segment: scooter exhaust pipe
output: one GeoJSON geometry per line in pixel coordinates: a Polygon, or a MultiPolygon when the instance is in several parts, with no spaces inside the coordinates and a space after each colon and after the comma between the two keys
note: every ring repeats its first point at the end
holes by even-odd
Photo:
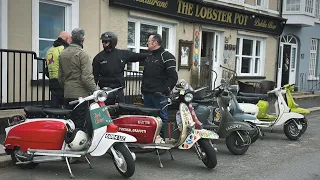
{"type": "Polygon", "coordinates": [[[62,161],[64,158],[57,156],[37,156],[39,157],[34,157],[33,161],[31,162],[38,163],[49,162],[58,161],[62,161]]]}

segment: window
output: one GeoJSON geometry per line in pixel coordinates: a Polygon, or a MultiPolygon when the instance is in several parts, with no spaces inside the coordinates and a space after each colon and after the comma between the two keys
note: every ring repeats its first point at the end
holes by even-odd
{"type": "Polygon", "coordinates": [[[286,0],[286,5],[285,3],[286,7],[286,11],[300,11],[300,0],[286,0]]]}
{"type": "Polygon", "coordinates": [[[250,75],[261,76],[263,75],[263,66],[262,66],[264,61],[263,56],[263,41],[264,40],[255,38],[249,37],[241,37],[237,38],[236,56],[237,66],[237,72],[239,75],[246,76],[250,75]]]}
{"type": "Polygon", "coordinates": [[[313,13],[313,8],[314,0],[305,0],[305,4],[306,2],[305,7],[305,12],[311,14],[313,13]]]}
{"type": "MultiPolygon", "coordinates": [[[[35,51],[40,58],[45,58],[46,53],[48,49],[52,46],[53,42],[57,39],[60,32],[63,31],[67,31],[71,32],[72,29],[79,26],[79,1],[77,0],[72,1],[68,0],[50,0],[52,1],[44,0],[33,0],[33,39],[36,39],[33,43],[33,51],[35,51]]],[[[38,61],[34,64],[38,67],[34,67],[33,77],[37,80],[37,74],[40,79],[42,77],[43,69],[43,61],[38,61]]]]}
{"type": "Polygon", "coordinates": [[[315,3],[315,16],[319,21],[320,19],[320,0],[316,0],[315,3]]]}
{"type": "MultiPolygon", "coordinates": [[[[156,23],[154,21],[150,22],[145,20],[131,19],[129,19],[128,24],[128,49],[132,51],[132,52],[136,52],[141,53],[148,52],[147,42],[149,33],[157,33],[161,35],[162,35],[162,45],[165,49],[165,50],[169,51],[173,54],[174,50],[175,38],[171,35],[173,30],[172,26],[168,24],[156,23]]],[[[128,63],[127,68],[127,70],[138,71],[143,71],[144,66],[143,62],[139,62],[135,63],[128,63]]]]}
{"type": "Polygon", "coordinates": [[[316,77],[316,68],[317,56],[317,52],[318,40],[316,39],[311,39],[311,48],[310,53],[309,70],[309,79],[312,79],[316,77]]]}
{"type": "Polygon", "coordinates": [[[256,0],[256,5],[258,6],[262,6],[262,1],[264,0],[256,0]]]}

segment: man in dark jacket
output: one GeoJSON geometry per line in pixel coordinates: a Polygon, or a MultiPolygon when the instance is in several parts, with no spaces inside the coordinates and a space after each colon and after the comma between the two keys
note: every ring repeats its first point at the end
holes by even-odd
{"type": "MultiPolygon", "coordinates": [[[[125,88],[124,73],[124,69],[126,64],[130,62],[136,62],[145,60],[148,54],[139,53],[135,53],[128,50],[124,50],[118,49],[116,47],[118,39],[115,33],[111,32],[104,32],[101,36],[102,43],[104,50],[99,53],[94,57],[92,65],[93,67],[93,73],[96,84],[98,84],[100,88],[107,87],[114,88],[121,87],[125,88]]],[[[107,104],[112,104],[116,102],[124,102],[124,94],[123,90],[118,90],[115,94],[114,98],[110,99],[109,97],[107,104]]]]}
{"type": "Polygon", "coordinates": [[[59,56],[64,49],[68,47],[71,41],[71,36],[70,32],[62,31],[59,35],[58,39],[54,41],[53,46],[47,51],[46,56],[46,60],[47,66],[45,72],[47,76],[49,79],[49,86],[51,93],[51,107],[62,107],[64,103],[64,92],[58,81],[59,69],[59,56]]]}
{"type": "Polygon", "coordinates": [[[163,136],[164,130],[163,126],[167,124],[168,116],[167,108],[162,109],[160,102],[168,99],[163,96],[169,96],[176,83],[178,79],[178,75],[176,69],[176,61],[174,56],[170,52],[166,51],[161,47],[162,39],[159,34],[151,34],[148,39],[148,48],[151,52],[145,61],[145,65],[143,73],[142,87],[143,101],[145,106],[157,108],[161,109],[160,116],[163,122],[163,125],[160,134],[156,139],[156,143],[162,143],[163,141],[160,136],[163,136]]]}

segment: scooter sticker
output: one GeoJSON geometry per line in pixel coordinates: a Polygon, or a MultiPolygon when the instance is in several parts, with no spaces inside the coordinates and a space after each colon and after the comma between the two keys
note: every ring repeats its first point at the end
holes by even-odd
{"type": "Polygon", "coordinates": [[[106,134],[105,137],[106,139],[110,139],[122,141],[125,141],[126,137],[124,136],[117,135],[113,134],[106,134]]]}
{"type": "Polygon", "coordinates": [[[220,122],[221,114],[220,113],[220,109],[218,108],[216,108],[215,111],[214,121],[216,122],[220,122]]]}
{"type": "Polygon", "coordinates": [[[113,122],[108,111],[107,105],[103,107],[97,108],[90,111],[91,123],[92,121],[93,128],[94,130],[104,126],[106,126],[112,123],[113,122]]]}
{"type": "Polygon", "coordinates": [[[237,124],[236,125],[232,125],[226,128],[226,132],[227,131],[237,128],[241,128],[241,125],[237,124]]]}
{"type": "Polygon", "coordinates": [[[177,125],[180,131],[182,130],[182,122],[180,112],[179,110],[176,114],[176,119],[177,125]]]}

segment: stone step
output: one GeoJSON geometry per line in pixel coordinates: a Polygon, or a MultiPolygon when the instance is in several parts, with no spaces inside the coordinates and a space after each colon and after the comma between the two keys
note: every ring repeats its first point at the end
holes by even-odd
{"type": "Polygon", "coordinates": [[[295,100],[300,99],[300,100],[303,99],[316,99],[320,98],[320,94],[316,95],[317,94],[303,94],[299,95],[293,95],[293,97],[295,100]]]}

